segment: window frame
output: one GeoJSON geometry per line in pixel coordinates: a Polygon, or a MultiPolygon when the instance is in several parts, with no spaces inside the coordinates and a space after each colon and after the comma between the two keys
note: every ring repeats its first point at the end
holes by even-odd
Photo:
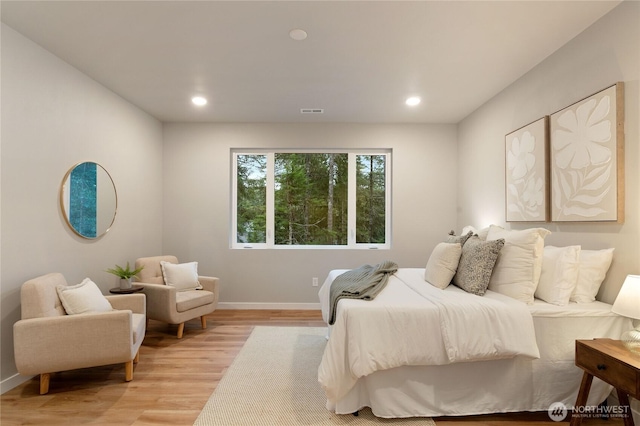
{"type": "Polygon", "coordinates": [[[340,250],[351,249],[376,249],[387,250],[391,248],[391,223],[392,207],[391,203],[392,149],[388,148],[356,149],[275,149],[259,148],[255,149],[234,148],[230,150],[231,171],[230,187],[230,249],[270,249],[283,250],[299,249],[303,250],[332,249],[340,250]],[[301,245],[275,244],[274,228],[275,224],[275,155],[282,153],[317,154],[333,153],[338,154],[348,154],[348,195],[347,244],[339,245],[301,245]],[[239,155],[266,155],[266,243],[243,243],[237,241],[237,194],[237,159],[239,155]],[[385,244],[356,243],[356,222],[357,162],[356,157],[362,155],[385,155],[385,244]]]}

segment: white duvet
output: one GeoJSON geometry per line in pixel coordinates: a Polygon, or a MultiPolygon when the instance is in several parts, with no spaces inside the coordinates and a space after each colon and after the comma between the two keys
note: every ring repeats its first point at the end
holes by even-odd
{"type": "MultiPolygon", "coordinates": [[[[337,401],[353,387],[358,379],[376,371],[407,365],[441,365],[459,362],[476,361],[524,356],[539,359],[532,316],[526,305],[509,297],[490,291],[483,297],[473,295],[453,286],[441,290],[424,281],[424,269],[400,268],[389,280],[384,290],[372,301],[342,299],[338,302],[335,325],[331,326],[329,339],[318,372],[318,379],[329,401],[337,401]]],[[[329,288],[334,278],[346,270],[334,270],[329,274],[319,293],[324,320],[328,321],[329,307],[329,288]]]]}

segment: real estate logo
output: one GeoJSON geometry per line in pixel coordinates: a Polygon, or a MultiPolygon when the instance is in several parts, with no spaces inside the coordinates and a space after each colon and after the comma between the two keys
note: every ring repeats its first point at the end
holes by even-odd
{"type": "Polygon", "coordinates": [[[548,415],[550,419],[556,422],[563,421],[566,417],[568,413],[568,410],[565,404],[561,402],[554,402],[549,406],[548,411],[548,415]]]}
{"type": "Polygon", "coordinates": [[[584,405],[571,407],[567,407],[563,402],[553,402],[548,409],[548,415],[550,419],[556,422],[563,421],[569,413],[569,409],[572,412],[571,417],[589,418],[627,418],[631,416],[631,414],[628,406],[602,404],[598,405],[584,405]]]}

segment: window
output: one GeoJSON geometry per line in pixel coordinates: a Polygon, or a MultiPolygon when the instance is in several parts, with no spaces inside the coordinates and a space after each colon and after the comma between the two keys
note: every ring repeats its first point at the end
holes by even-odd
{"type": "Polygon", "coordinates": [[[313,152],[309,151],[249,151],[235,150],[232,154],[232,237],[231,244],[233,248],[285,248],[289,247],[338,248],[390,248],[390,150],[313,152]]]}

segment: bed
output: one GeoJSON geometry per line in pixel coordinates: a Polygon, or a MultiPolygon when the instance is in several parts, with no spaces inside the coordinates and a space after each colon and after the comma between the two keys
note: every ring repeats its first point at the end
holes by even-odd
{"type": "MultiPolygon", "coordinates": [[[[574,365],[574,340],[601,337],[618,338],[624,330],[631,328],[631,320],[611,313],[611,305],[597,301],[559,306],[536,299],[530,305],[490,290],[482,297],[470,294],[453,285],[438,289],[425,282],[425,268],[401,268],[389,278],[383,290],[371,301],[344,299],[337,304],[334,324],[329,327],[327,345],[318,372],[318,379],[327,396],[327,409],[339,414],[353,413],[368,406],[376,416],[386,418],[430,416],[453,416],[522,411],[546,411],[553,402],[561,402],[570,407],[574,404],[583,372],[574,365]],[[487,305],[480,308],[474,303],[481,300],[487,305]]],[[[332,270],[319,291],[324,321],[329,319],[329,290],[333,279],[347,270],[332,270]]],[[[613,388],[597,379],[593,382],[588,404],[600,404],[613,388]]]]}

